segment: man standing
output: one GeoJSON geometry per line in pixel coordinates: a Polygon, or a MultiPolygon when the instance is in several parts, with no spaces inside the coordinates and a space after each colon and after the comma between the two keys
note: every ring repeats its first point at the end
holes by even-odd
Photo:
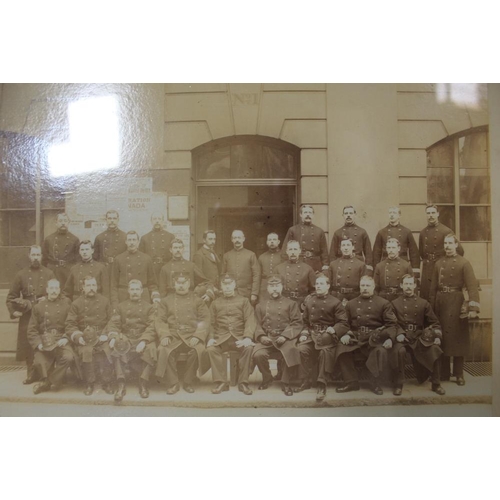
{"type": "Polygon", "coordinates": [[[380,296],[391,302],[402,294],[401,284],[402,278],[405,274],[413,275],[413,270],[410,263],[400,257],[400,244],[398,240],[394,238],[389,238],[386,245],[386,250],[388,257],[384,260],[376,265],[374,278],[377,292],[380,296]]]}
{"type": "Polygon", "coordinates": [[[389,238],[394,238],[398,240],[400,244],[400,252],[399,256],[406,261],[410,262],[415,276],[419,276],[420,272],[420,257],[418,248],[411,230],[400,224],[401,208],[394,206],[389,208],[389,224],[378,232],[375,241],[373,249],[373,265],[375,266],[387,257],[386,245],[389,238]]]}
{"type": "Polygon", "coordinates": [[[250,299],[252,306],[257,303],[260,286],[261,272],[259,263],[255,254],[251,251],[244,248],[245,237],[243,231],[239,230],[233,230],[231,239],[233,244],[233,249],[224,254],[222,270],[223,274],[229,273],[235,277],[236,281],[237,290],[239,294],[250,299]]]}
{"type": "Polygon", "coordinates": [[[282,263],[282,255],[279,246],[280,242],[279,237],[275,232],[268,234],[266,244],[267,242],[268,251],[259,256],[258,261],[261,268],[261,282],[259,299],[260,301],[268,299],[267,292],[267,281],[270,275],[274,274],[278,265],[282,263]]]}
{"type": "Polygon", "coordinates": [[[64,336],[65,330],[65,323],[71,304],[69,299],[60,295],[60,283],[55,279],[50,279],[47,284],[47,299],[35,305],[33,310],[28,328],[28,338],[34,353],[34,364],[41,380],[33,388],[34,394],[49,391],[53,385],[56,390],[62,386],[65,373],[74,359],[74,354],[68,343],[68,339],[64,336]]]}
{"type": "Polygon", "coordinates": [[[273,378],[269,365],[269,359],[283,360],[282,389],[286,396],[293,396],[293,391],[290,386],[292,375],[292,368],[300,364],[300,352],[297,346],[297,340],[302,329],[302,318],[298,305],[294,301],[282,296],[283,286],[281,277],[277,274],[268,278],[268,289],[269,299],[258,304],[255,309],[257,325],[255,336],[258,342],[255,346],[253,352],[253,358],[263,377],[259,390],[265,390],[272,384],[273,378]]]}
{"type": "Polygon", "coordinates": [[[327,276],[320,274],[316,278],[315,286],[316,292],[309,296],[304,303],[304,309],[303,316],[304,328],[299,338],[299,348],[301,355],[301,367],[304,374],[301,385],[296,391],[296,393],[311,387],[311,375],[314,365],[318,362],[318,388],[316,400],[321,401],[325,399],[328,376],[332,375],[338,361],[344,380],[344,386],[337,389],[337,392],[346,392],[359,390],[358,377],[352,352],[359,347],[351,342],[351,338],[348,333],[349,329],[346,312],[340,301],[329,293],[330,282],[327,276]]]}
{"type": "Polygon", "coordinates": [[[359,297],[349,301],[346,306],[346,310],[353,339],[357,340],[361,352],[365,359],[370,375],[371,391],[378,395],[382,395],[383,391],[381,387],[381,377],[388,367],[388,356],[398,333],[398,325],[394,311],[390,302],[380,296],[374,295],[375,285],[373,278],[369,276],[363,276],[360,282],[360,293],[359,297]]]}
{"type": "Polygon", "coordinates": [[[248,384],[251,359],[254,344],[253,342],[256,325],[254,311],[248,299],[235,293],[236,282],[233,276],[227,274],[222,276],[221,282],[222,296],[216,299],[211,305],[210,309],[211,325],[207,349],[212,371],[213,380],[216,384],[212,391],[213,395],[229,390],[226,361],[223,353],[233,351],[239,351],[238,368],[238,389],[246,395],[252,394],[248,384]]]}
{"type": "Polygon", "coordinates": [[[112,316],[107,326],[109,345],[112,350],[111,354],[113,359],[118,387],[114,398],[116,402],[121,402],[126,393],[125,380],[125,366],[129,367],[131,371],[139,376],[139,393],[142,398],[148,398],[149,394],[148,384],[151,374],[156,363],[157,354],[156,350],[154,325],[155,315],[155,307],[149,303],[142,300],[143,287],[141,281],[133,279],[129,283],[129,299],[119,304],[118,309],[112,316]],[[123,335],[129,344],[127,353],[121,354],[116,344],[123,341],[123,335]]]}
{"type": "Polygon", "coordinates": [[[103,263],[93,260],[94,249],[91,240],[85,240],[79,243],[79,251],[81,258],[81,262],[74,265],[71,269],[70,274],[64,288],[63,294],[72,301],[83,293],[83,279],[87,276],[91,276],[95,278],[97,283],[99,293],[109,298],[109,279],[107,269],[103,263]]]}
{"type": "MultiPolygon", "coordinates": [[[[314,208],[309,205],[303,205],[300,210],[300,223],[289,228],[283,244],[283,248],[286,252],[287,245],[289,240],[294,240],[299,242],[302,250],[301,256],[304,262],[312,267],[315,272],[326,271],[329,263],[326,235],[322,229],[312,223],[314,215],[314,208]]],[[[286,253],[282,251],[282,259],[286,260],[286,253]]]]}
{"type": "Polygon", "coordinates": [[[288,261],[283,262],[276,267],[276,273],[280,275],[283,283],[283,295],[295,301],[301,307],[307,295],[313,291],[315,286],[316,275],[311,266],[299,260],[301,253],[301,248],[299,242],[290,239],[287,244],[286,251],[288,257],[288,261]]]}
{"type": "Polygon", "coordinates": [[[158,347],[158,361],[156,371],[158,378],[166,375],[167,385],[167,394],[172,395],[179,391],[179,378],[177,370],[177,360],[180,353],[188,353],[183,383],[184,390],[189,393],[194,393],[193,383],[203,353],[210,323],[210,314],[205,302],[190,291],[190,277],[180,274],[174,277],[175,292],[164,297],[159,304],[156,321],[156,330],[160,343],[158,347]]]}
{"type": "Polygon", "coordinates": [[[171,242],[175,239],[175,235],[169,232],[164,229],[164,218],[163,214],[153,213],[151,217],[151,221],[153,228],[150,232],[142,236],[140,241],[139,248],[140,251],[150,256],[153,262],[153,267],[157,281],[158,280],[161,269],[172,257],[170,250],[171,242]]]}
{"type": "Polygon", "coordinates": [[[403,277],[401,285],[404,294],[392,302],[399,325],[403,330],[396,338],[397,342],[393,350],[393,364],[398,366],[398,379],[396,383],[399,387],[398,396],[402,389],[404,378],[404,368],[406,352],[411,354],[417,380],[420,385],[431,375],[432,391],[444,396],[445,392],[440,384],[441,362],[441,356],[443,352],[441,348],[442,338],[442,332],[437,318],[428,302],[415,294],[416,285],[414,277],[408,274],[403,277]]]}
{"type": "Polygon", "coordinates": [[[335,260],[330,263],[328,272],[331,285],[331,294],[341,300],[344,308],[348,301],[359,296],[359,284],[362,276],[366,275],[366,267],[363,261],[357,258],[354,254],[354,248],[352,240],[348,239],[344,239],[341,243],[341,247],[342,257],[335,260]]]}
{"type": "Polygon", "coordinates": [[[88,395],[93,394],[97,368],[101,373],[102,386],[106,393],[113,394],[113,390],[111,386],[113,365],[107,336],[105,332],[105,328],[111,317],[111,309],[109,300],[102,295],[97,293],[97,282],[94,277],[89,276],[84,279],[83,294],[73,302],[69,311],[66,322],[66,334],[76,346],[82,364],[84,379],[87,384],[83,394],[88,395]]]}
{"type": "Polygon", "coordinates": [[[42,264],[53,271],[58,281],[64,286],[69,276],[71,266],[77,262],[79,253],[79,239],[68,230],[70,220],[66,213],[61,213],[57,215],[56,225],[58,230],[45,238],[42,249],[42,264]]]}
{"type": "Polygon", "coordinates": [[[55,279],[53,271],[41,265],[42,257],[42,251],[40,246],[35,245],[30,248],[29,256],[30,265],[17,273],[7,296],[6,303],[11,319],[19,319],[17,340],[16,361],[25,361],[27,366],[27,377],[22,384],[30,384],[37,380],[33,365],[33,359],[34,353],[27,337],[27,331],[32,309],[40,299],[46,297],[48,280],[55,279]]]}
{"type": "Polygon", "coordinates": [[[442,347],[444,354],[442,358],[442,368],[441,379],[447,381],[450,377],[450,359],[453,355],[453,374],[456,378],[457,385],[461,386],[465,385],[464,372],[464,358],[469,352],[469,345],[470,341],[468,320],[477,318],[480,310],[478,283],[470,262],[457,253],[459,243],[454,233],[444,237],[444,248],[446,255],[435,263],[430,291],[430,303],[438,318],[441,325],[443,334],[442,347]],[[464,300],[463,287],[468,290],[468,305],[464,300]]]}
{"type": "Polygon", "coordinates": [[[330,262],[343,256],[340,249],[341,243],[344,239],[350,239],[353,243],[355,255],[360,259],[365,262],[368,273],[373,273],[372,250],[370,239],[365,229],[361,228],[355,223],[356,215],[356,211],[353,206],[347,206],[343,208],[344,226],[335,231],[331,242],[330,253],[330,262]]]}
{"type": "MultiPolygon", "coordinates": [[[[428,205],[426,208],[426,213],[428,224],[425,228],[421,230],[419,238],[419,251],[423,262],[422,267],[420,296],[426,300],[430,300],[430,289],[434,267],[437,261],[445,255],[444,246],[444,237],[454,232],[451,229],[439,222],[439,213],[436,205],[428,205]]],[[[459,243],[457,253],[462,256],[464,255],[463,249],[459,243]]]]}
{"type": "Polygon", "coordinates": [[[219,278],[221,271],[221,262],[215,251],[216,237],[216,232],[212,230],[208,230],[203,233],[203,246],[194,254],[193,261],[196,266],[201,272],[210,282],[216,289],[219,285],[219,278]]]}
{"type": "Polygon", "coordinates": [[[146,289],[145,300],[150,303],[152,301],[159,302],[160,296],[153,268],[151,257],[138,250],[139,242],[139,237],[136,231],[129,231],[126,235],[126,240],[127,250],[119,255],[114,260],[112,269],[111,292],[111,301],[113,309],[117,309],[119,303],[128,299],[128,285],[131,279],[138,279],[146,289]]]}

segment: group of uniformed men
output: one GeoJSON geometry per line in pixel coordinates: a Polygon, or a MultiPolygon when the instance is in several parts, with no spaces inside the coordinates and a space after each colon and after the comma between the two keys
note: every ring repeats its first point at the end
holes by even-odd
{"type": "Polygon", "coordinates": [[[437,206],[429,205],[426,209],[428,224],[421,232],[418,248],[411,231],[400,224],[400,208],[389,208],[389,224],[378,232],[373,249],[367,232],[356,224],[356,211],[351,205],[343,208],[344,225],[334,233],[329,254],[324,230],[313,224],[314,207],[303,205],[300,212],[300,223],[288,229],[282,249],[277,233],[267,235],[268,250],[259,257],[244,247],[245,237],[241,230],[232,231],[233,248],[220,259],[215,251],[216,235],[211,229],[204,232],[203,243],[191,262],[183,258],[184,243],[163,228],[163,215],[152,215],[152,230],[140,238],[136,231],[123,232],[119,228],[119,214],[111,209],[106,215],[107,229],[92,241],[81,241],[68,231],[69,217],[59,213],[56,232],[48,236],[42,245],[30,248],[30,265],[17,274],[6,301],[12,318],[19,318],[18,358],[27,360],[27,385],[36,382],[34,394],[61,387],[70,364],[85,383],[85,395],[92,395],[97,378],[105,391],[121,402],[126,392],[126,380],[132,372],[138,375],[140,397],[149,397],[148,382],[153,375],[165,381],[169,396],[181,390],[177,362],[182,353],[186,363],[181,385],[185,391],[192,394],[197,376],[212,368],[214,395],[229,390],[225,352],[237,357],[239,391],[250,396],[249,376],[256,366],[263,376],[258,390],[265,390],[278,378],[285,396],[317,386],[317,401],[325,399],[327,383],[338,369],[344,381],[336,390],[339,394],[360,389],[357,362],[365,363],[372,392],[383,395],[382,380],[391,377],[394,395],[402,395],[406,354],[411,356],[419,384],[431,379],[432,392],[445,395],[441,382],[451,380],[450,357],[453,357],[453,374],[458,385],[465,385],[463,366],[469,347],[468,319],[477,317],[479,310],[478,283],[454,233],[440,222],[437,206]],[[278,374],[273,378],[268,359],[278,359],[278,374]]]}

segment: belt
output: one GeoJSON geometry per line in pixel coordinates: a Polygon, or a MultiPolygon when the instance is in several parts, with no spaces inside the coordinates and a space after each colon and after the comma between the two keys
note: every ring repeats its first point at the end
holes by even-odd
{"type": "Polygon", "coordinates": [[[332,287],[333,292],[334,291],[337,291],[344,294],[345,293],[350,293],[359,292],[359,288],[351,287],[332,287]]]}
{"type": "Polygon", "coordinates": [[[114,261],[114,257],[108,257],[107,259],[107,263],[112,264],[114,261]]]}
{"type": "Polygon", "coordinates": [[[418,327],[416,324],[407,324],[405,325],[405,329],[406,331],[410,331],[414,332],[417,331],[418,327]]]}
{"type": "Polygon", "coordinates": [[[426,254],[425,258],[430,261],[435,261],[439,259],[442,255],[442,254],[433,253],[429,253],[427,254],[426,254]]]}
{"type": "Polygon", "coordinates": [[[159,264],[163,263],[163,258],[161,257],[154,257],[153,260],[153,264],[159,264]]]}
{"type": "Polygon", "coordinates": [[[313,252],[309,251],[304,251],[303,254],[304,257],[307,258],[312,258],[316,257],[319,258],[319,256],[315,256],[313,252]]]}
{"type": "Polygon", "coordinates": [[[64,267],[66,265],[66,261],[64,260],[53,259],[55,260],[55,265],[58,267],[64,267]]]}
{"type": "Polygon", "coordinates": [[[266,331],[266,334],[271,336],[275,336],[276,337],[281,335],[282,331],[277,330],[273,329],[270,329],[266,331]]]}
{"type": "Polygon", "coordinates": [[[286,290],[284,292],[283,290],[283,295],[292,299],[293,299],[303,298],[307,296],[296,291],[292,291],[286,290]]]}
{"type": "Polygon", "coordinates": [[[374,329],[369,328],[365,326],[361,326],[359,327],[358,328],[358,332],[363,333],[368,333],[372,331],[374,329]]]}
{"type": "Polygon", "coordinates": [[[397,287],[387,287],[381,290],[388,293],[397,294],[402,292],[401,288],[397,287]]]}
{"type": "Polygon", "coordinates": [[[457,287],[441,286],[440,288],[439,286],[439,291],[444,293],[448,293],[457,291],[461,291],[462,289],[461,287],[457,287]]]}
{"type": "Polygon", "coordinates": [[[327,330],[328,326],[328,325],[327,325],[316,324],[312,325],[315,332],[322,333],[323,333],[327,330]]]}

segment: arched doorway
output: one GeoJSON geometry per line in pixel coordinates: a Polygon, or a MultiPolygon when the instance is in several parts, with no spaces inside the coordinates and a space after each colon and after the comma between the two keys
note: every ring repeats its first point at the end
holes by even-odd
{"type": "Polygon", "coordinates": [[[300,149],[292,144],[276,139],[257,136],[236,136],[215,140],[193,149],[194,209],[196,248],[202,243],[202,233],[207,229],[214,229],[217,234],[217,253],[222,254],[232,248],[231,233],[234,229],[242,229],[246,236],[245,246],[259,255],[265,251],[267,234],[271,232],[277,232],[282,242],[287,230],[295,221],[298,198],[298,183],[300,168],[300,149]]]}

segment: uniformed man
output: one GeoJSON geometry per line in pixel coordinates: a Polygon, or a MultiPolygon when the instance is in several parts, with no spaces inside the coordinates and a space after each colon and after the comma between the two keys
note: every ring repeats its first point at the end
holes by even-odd
{"type": "MultiPolygon", "coordinates": [[[[439,213],[436,205],[428,205],[426,208],[426,213],[428,224],[420,233],[419,240],[419,250],[422,261],[421,286],[420,291],[420,296],[426,300],[430,300],[430,289],[435,263],[445,255],[444,246],[444,237],[453,232],[451,229],[439,222],[439,213]]],[[[457,249],[457,253],[462,256],[464,255],[463,247],[459,244],[457,249]]]]}
{"type": "Polygon", "coordinates": [[[148,381],[156,363],[157,354],[155,340],[156,335],[154,327],[155,313],[155,307],[142,299],[143,290],[142,283],[134,279],[129,282],[129,299],[119,304],[118,309],[111,317],[106,328],[108,332],[109,345],[112,350],[111,355],[114,362],[115,373],[118,385],[114,398],[116,402],[121,402],[126,392],[125,382],[126,378],[125,365],[133,372],[139,376],[139,393],[142,398],[148,398],[149,394],[148,381]]]}
{"type": "Polygon", "coordinates": [[[268,299],[267,292],[267,281],[270,275],[274,274],[276,272],[276,268],[283,260],[279,246],[280,244],[279,235],[273,232],[268,234],[266,242],[268,249],[265,253],[261,254],[258,259],[261,269],[261,282],[259,298],[260,301],[268,299]]]}
{"type": "Polygon", "coordinates": [[[429,303],[415,294],[416,284],[414,277],[408,274],[403,277],[401,285],[404,294],[392,302],[399,326],[404,330],[396,338],[396,344],[393,350],[396,358],[393,363],[398,365],[398,378],[396,382],[400,389],[397,395],[401,393],[404,380],[404,368],[406,351],[411,354],[417,380],[420,385],[431,376],[432,390],[439,395],[444,395],[445,391],[440,384],[441,358],[443,352],[441,348],[442,334],[439,322],[429,303]]]}
{"type": "Polygon", "coordinates": [[[352,206],[345,206],[343,209],[344,226],[336,230],[333,235],[330,248],[329,261],[332,261],[343,256],[340,248],[341,242],[345,239],[351,239],[354,247],[354,252],[357,257],[365,262],[367,271],[369,274],[373,273],[373,263],[371,242],[366,230],[360,227],[356,223],[356,209],[352,206]]]}
{"type": "Polygon", "coordinates": [[[239,230],[233,230],[231,238],[233,245],[233,249],[224,254],[222,270],[223,274],[227,273],[231,274],[235,277],[236,281],[237,290],[239,294],[250,299],[253,307],[257,302],[260,289],[261,271],[257,258],[254,252],[244,248],[245,237],[243,231],[239,230]]]}
{"type": "Polygon", "coordinates": [[[477,318],[480,310],[478,283],[470,262],[457,253],[459,246],[459,242],[455,235],[451,234],[444,237],[444,248],[446,255],[437,261],[434,268],[430,291],[430,302],[440,322],[443,334],[442,347],[444,354],[442,358],[442,368],[441,379],[447,381],[450,377],[450,357],[453,357],[453,374],[456,378],[457,385],[461,386],[465,385],[464,372],[464,358],[469,352],[469,345],[470,341],[468,320],[477,318]],[[468,293],[468,303],[464,301],[463,288],[466,288],[468,293]]]}
{"type": "Polygon", "coordinates": [[[269,359],[283,360],[282,389],[286,396],[293,396],[293,391],[290,385],[292,378],[292,369],[300,364],[300,352],[297,346],[297,341],[302,328],[302,315],[296,302],[282,296],[283,286],[281,275],[276,274],[268,278],[268,289],[269,299],[258,304],[255,309],[257,323],[255,337],[257,341],[253,351],[253,359],[262,374],[263,379],[258,390],[265,390],[272,384],[273,380],[269,365],[269,359]]]}
{"type": "Polygon", "coordinates": [[[207,277],[203,275],[202,271],[192,262],[187,260],[183,257],[184,243],[179,239],[173,239],[171,245],[171,249],[172,259],[162,267],[159,279],[159,291],[162,298],[175,291],[174,282],[174,277],[180,273],[189,276],[191,290],[195,290],[195,293],[209,303],[215,296],[215,287],[209,281],[207,277]]]}
{"type": "Polygon", "coordinates": [[[180,353],[188,353],[182,388],[189,393],[194,393],[193,383],[204,351],[210,323],[210,314],[206,303],[190,290],[190,279],[188,275],[179,274],[174,277],[175,293],[169,294],[161,300],[158,308],[155,328],[159,339],[157,368],[155,373],[159,378],[166,375],[167,387],[167,394],[172,395],[179,391],[180,387],[177,369],[177,360],[180,353]]]}
{"type": "Polygon", "coordinates": [[[52,387],[56,390],[62,386],[65,374],[74,359],[74,355],[65,333],[65,323],[71,304],[69,299],[60,295],[60,283],[55,279],[50,279],[46,286],[47,299],[38,303],[34,306],[28,328],[28,338],[34,353],[34,364],[39,375],[40,382],[35,385],[33,389],[34,394],[49,391],[52,387]]]}
{"type": "Polygon", "coordinates": [[[419,278],[420,272],[420,256],[418,248],[411,230],[400,224],[401,208],[394,206],[389,208],[389,224],[378,232],[375,241],[373,249],[373,265],[375,266],[387,257],[386,245],[389,238],[396,238],[400,244],[400,252],[399,256],[403,259],[410,262],[415,276],[419,278]]]}
{"type": "Polygon", "coordinates": [[[207,345],[207,350],[212,370],[212,375],[215,386],[212,390],[213,395],[229,390],[226,361],[223,353],[231,351],[239,351],[238,368],[238,389],[246,395],[253,394],[248,384],[251,359],[254,343],[254,337],[256,325],[254,311],[248,299],[236,293],[236,280],[231,274],[224,274],[221,279],[222,296],[216,299],[210,306],[211,325],[207,345]]]}
{"type": "Polygon", "coordinates": [[[83,294],[73,302],[69,311],[66,322],[66,334],[76,346],[81,363],[86,387],[84,391],[84,395],[92,395],[97,377],[95,371],[100,370],[102,386],[106,393],[113,394],[112,381],[112,372],[113,368],[110,348],[108,342],[108,338],[105,332],[105,328],[111,318],[111,308],[109,299],[97,293],[97,281],[93,276],[84,277],[83,294]]]}
{"type": "Polygon", "coordinates": [[[325,232],[319,227],[312,223],[314,215],[314,208],[309,205],[303,205],[300,210],[300,223],[289,228],[283,243],[282,259],[286,260],[287,256],[285,252],[289,240],[294,240],[299,242],[302,252],[301,256],[303,261],[312,267],[315,272],[326,271],[329,263],[328,256],[327,242],[325,232]]]}
{"type": "Polygon", "coordinates": [[[63,294],[72,301],[83,293],[83,278],[87,276],[92,276],[96,278],[99,293],[109,298],[109,280],[107,268],[103,263],[93,260],[94,249],[91,240],[85,240],[80,242],[79,247],[79,252],[81,257],[81,261],[72,267],[68,279],[65,284],[63,294]]]}
{"type": "Polygon", "coordinates": [[[17,340],[16,361],[25,361],[27,366],[27,377],[22,384],[30,384],[36,381],[37,377],[34,370],[33,361],[34,352],[27,338],[27,331],[32,309],[37,302],[46,297],[46,290],[48,281],[55,278],[53,271],[41,265],[42,257],[42,250],[40,246],[36,245],[30,247],[29,255],[30,265],[17,273],[7,295],[6,303],[11,319],[19,319],[17,340]]]}
{"type": "Polygon", "coordinates": [[[331,294],[335,297],[342,301],[344,308],[348,301],[359,296],[359,284],[362,276],[366,275],[367,272],[365,263],[356,257],[354,253],[354,246],[351,239],[347,238],[341,241],[341,249],[342,257],[335,260],[330,263],[328,271],[331,287],[331,294]]]}
{"type": "Polygon", "coordinates": [[[289,240],[287,244],[286,251],[288,257],[287,261],[283,262],[276,267],[276,273],[281,276],[283,285],[283,296],[287,297],[295,301],[301,307],[305,298],[314,290],[315,286],[316,275],[312,267],[299,259],[302,252],[299,242],[294,240],[289,240]]]}
{"type": "Polygon", "coordinates": [[[140,251],[150,256],[153,262],[153,267],[157,281],[159,279],[159,275],[162,268],[172,257],[170,250],[171,244],[175,237],[176,236],[164,229],[164,215],[159,213],[154,213],[151,215],[152,231],[142,236],[139,245],[139,251],[140,251]]]}
{"type": "Polygon", "coordinates": [[[400,244],[398,240],[394,238],[389,238],[386,244],[386,250],[388,257],[376,265],[374,276],[376,291],[380,296],[391,302],[402,294],[401,284],[402,278],[405,274],[413,275],[413,270],[411,264],[400,257],[400,244]]]}
{"type": "Polygon", "coordinates": [[[52,270],[60,283],[64,286],[69,276],[71,267],[78,261],[79,255],[79,240],[75,235],[68,231],[70,220],[66,213],[61,213],[57,215],[56,225],[58,230],[45,238],[42,249],[42,264],[52,270]]]}
{"type": "Polygon", "coordinates": [[[219,285],[219,279],[221,271],[221,262],[218,255],[215,251],[216,237],[215,231],[209,229],[203,233],[203,243],[202,247],[198,249],[193,258],[194,263],[205,277],[210,281],[216,289],[219,285]]]}
{"type": "Polygon", "coordinates": [[[303,374],[301,386],[294,392],[299,392],[311,388],[311,376],[314,364],[318,363],[318,381],[317,402],[325,399],[328,377],[332,375],[338,361],[344,381],[344,386],[338,388],[336,392],[346,392],[359,390],[358,377],[352,352],[359,347],[351,342],[351,338],[347,333],[349,329],[346,312],[339,299],[329,294],[330,282],[327,276],[320,274],[316,276],[315,287],[316,291],[307,297],[304,303],[303,321],[304,327],[299,338],[299,348],[301,355],[301,366],[303,374]]]}
{"type": "Polygon", "coordinates": [[[372,392],[382,396],[381,379],[384,373],[388,368],[388,356],[398,333],[398,324],[393,308],[390,302],[374,293],[376,284],[371,276],[363,276],[360,282],[360,296],[347,302],[346,308],[352,340],[357,342],[360,347],[360,351],[366,360],[366,366],[369,370],[371,387],[372,392]]]}
{"type": "Polygon", "coordinates": [[[151,257],[138,250],[139,242],[139,234],[135,231],[130,231],[126,233],[126,240],[127,250],[119,255],[114,260],[112,270],[111,301],[113,309],[117,309],[119,303],[128,299],[128,283],[133,279],[139,279],[145,288],[143,298],[148,302],[159,302],[160,296],[158,289],[156,277],[154,273],[152,260],[151,257]]]}

